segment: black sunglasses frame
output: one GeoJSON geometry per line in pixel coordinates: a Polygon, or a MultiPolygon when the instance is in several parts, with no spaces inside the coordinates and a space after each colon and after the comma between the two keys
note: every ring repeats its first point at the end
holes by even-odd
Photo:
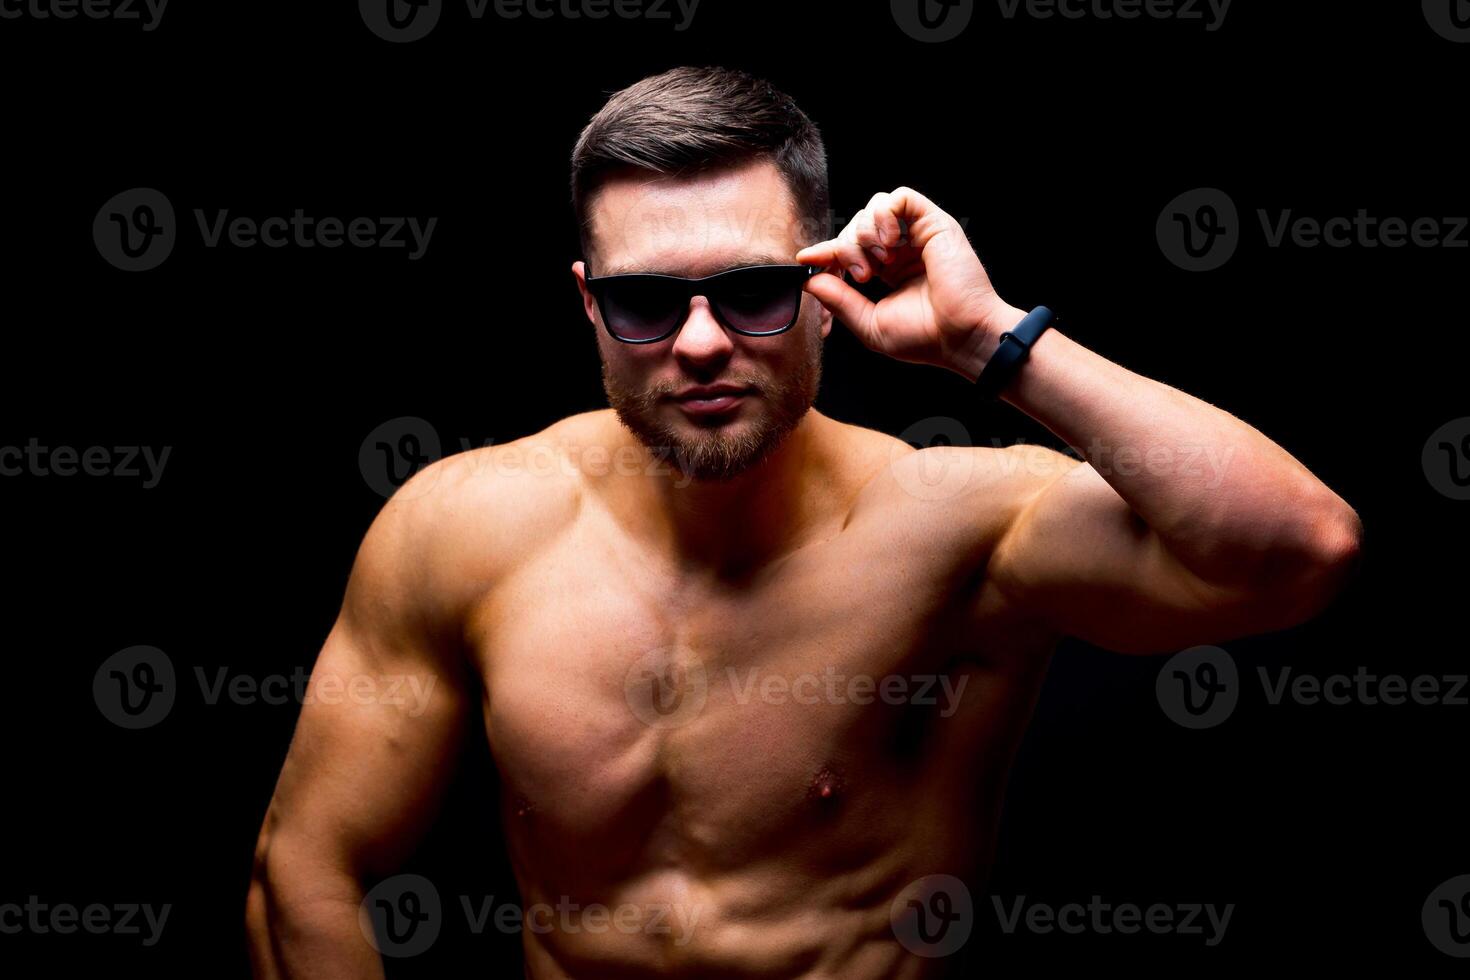
{"type": "MultiPolygon", "coordinates": [[[[802,264],[770,264],[745,266],[725,270],[702,278],[690,278],[651,273],[632,273],[597,277],[587,276],[584,282],[598,304],[606,332],[618,342],[637,345],[658,343],[677,333],[688,319],[687,314],[680,318],[670,330],[658,337],[643,339],[630,339],[619,336],[612,330],[603,307],[604,291],[607,284],[618,281],[656,279],[684,284],[686,311],[688,302],[695,296],[703,294],[701,285],[738,273],[754,269],[802,269],[806,272],[796,283],[796,290],[800,293],[805,280],[823,271],[822,267],[802,264]]],[[[721,313],[717,303],[710,302],[711,313],[722,326],[744,336],[762,337],[778,335],[791,329],[800,315],[800,296],[791,320],[778,329],[756,332],[741,329],[730,324],[721,313]]]]}

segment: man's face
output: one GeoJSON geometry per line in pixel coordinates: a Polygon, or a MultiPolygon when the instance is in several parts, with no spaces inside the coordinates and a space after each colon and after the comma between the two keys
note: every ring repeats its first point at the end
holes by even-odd
{"type": "MultiPolygon", "coordinates": [[[[606,334],[596,302],[584,284],[589,270],[580,261],[573,265],[588,316],[595,324],[605,390],[620,419],[648,448],[667,456],[669,463],[698,480],[729,479],[765,458],[796,426],[814,402],[820,382],[822,345],[831,328],[831,312],[804,292],[797,320],[790,330],[773,336],[751,337],[728,331],[713,316],[706,297],[694,296],[681,328],[671,337],[652,344],[623,344],[606,334]],[[727,408],[704,412],[678,398],[688,387],[725,384],[751,389],[727,408]]],[[[600,187],[590,206],[593,275],[602,276],[628,272],[649,272],[695,278],[750,264],[794,264],[794,254],[814,236],[815,229],[803,229],[786,186],[774,164],[761,160],[689,177],[660,177],[641,172],[611,179],[600,187]]]]}

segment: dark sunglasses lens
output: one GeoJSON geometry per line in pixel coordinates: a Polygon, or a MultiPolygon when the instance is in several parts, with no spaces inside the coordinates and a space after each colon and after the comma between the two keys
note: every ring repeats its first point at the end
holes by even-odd
{"type": "Polygon", "coordinates": [[[657,279],[635,277],[608,283],[604,289],[602,311],[607,325],[616,336],[630,341],[644,341],[660,337],[672,331],[687,313],[688,296],[679,284],[657,279]]]}
{"type": "Polygon", "coordinates": [[[781,268],[756,268],[732,273],[721,280],[711,299],[727,323],[736,330],[752,333],[767,333],[780,331],[790,326],[797,315],[802,294],[801,284],[805,277],[797,270],[781,268]]]}

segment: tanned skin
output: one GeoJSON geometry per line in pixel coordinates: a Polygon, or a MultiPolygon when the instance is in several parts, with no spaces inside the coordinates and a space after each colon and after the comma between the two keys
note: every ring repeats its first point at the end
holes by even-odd
{"type": "Polygon", "coordinates": [[[607,337],[580,261],[573,267],[599,347],[611,409],[571,416],[531,436],[443,459],[419,472],[382,508],[359,549],[341,610],[314,667],[311,684],[395,676],[431,694],[420,704],[311,701],[304,708],[259,837],[246,921],[257,977],[381,977],[381,960],[358,922],[365,890],[398,868],[435,817],[466,724],[482,724],[500,776],[504,832],[528,922],[521,932],[528,977],[917,977],[938,975],[946,960],[916,955],[896,937],[891,906],[921,877],[956,874],[979,896],[992,855],[1005,782],[1057,640],[1066,634],[1123,654],[1158,654],[1294,626],[1321,612],[1353,570],[1362,531],[1356,512],[1279,446],[1231,414],[1107,361],[1055,328],[1044,333],[1003,397],[1088,456],[1082,460],[1038,446],[913,448],[898,438],[835,420],[810,407],[833,314],[874,351],[975,377],[1021,311],[1000,301],[956,220],[909,187],[877,195],[837,239],[803,248],[792,202],[774,165],[761,160],[681,179],[629,174],[602,187],[593,212],[599,267],[700,276],[760,260],[818,264],[795,328],[759,339],[724,330],[700,296],[674,338],[640,348],[607,337]],[[755,389],[719,418],[692,415],[670,397],[688,386],[731,380],[755,389]],[[682,216],[674,235],[642,235],[640,218],[666,208],[682,216]],[[882,277],[893,291],[875,306],[840,277],[882,277]],[[668,464],[644,440],[663,438],[703,477],[668,464]],[[1191,446],[1229,465],[1185,464],[1191,446]],[[881,696],[883,681],[898,678],[912,697],[881,696]]]}

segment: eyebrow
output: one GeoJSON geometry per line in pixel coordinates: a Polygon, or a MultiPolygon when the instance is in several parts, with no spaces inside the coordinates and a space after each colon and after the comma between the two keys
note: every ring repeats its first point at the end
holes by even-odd
{"type": "MultiPolygon", "coordinates": [[[[738,268],[755,265],[779,265],[796,264],[790,258],[764,253],[742,256],[730,264],[705,274],[712,275],[738,268]]],[[[645,274],[683,276],[685,271],[669,266],[657,266],[650,268],[644,268],[633,265],[615,265],[594,278],[630,274],[645,274]]]]}

